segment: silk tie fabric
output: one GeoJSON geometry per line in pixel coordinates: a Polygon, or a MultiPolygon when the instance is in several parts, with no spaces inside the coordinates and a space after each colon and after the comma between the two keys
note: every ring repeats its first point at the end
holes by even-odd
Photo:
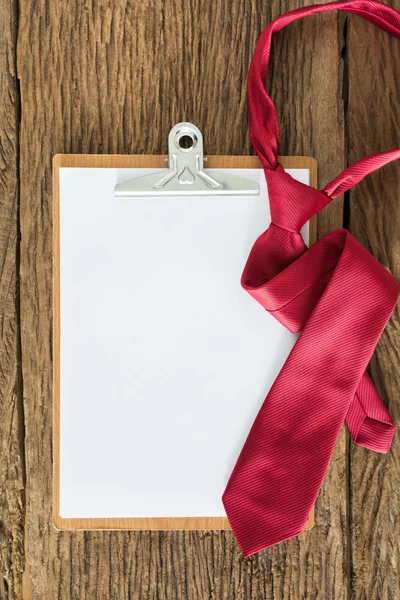
{"type": "Polygon", "coordinates": [[[396,37],[400,37],[400,13],[380,2],[365,0],[352,0],[300,8],[276,19],[264,30],[258,42],[248,75],[248,101],[250,137],[264,168],[269,196],[272,224],[255,242],[242,275],[242,285],[262,306],[291,331],[302,332],[266,398],[255,420],[223,494],[223,502],[231,527],[243,553],[247,556],[298,534],[304,529],[322,483],[338,435],[345,419],[355,443],[383,454],[389,450],[394,431],[392,419],[368,375],[366,369],[377,342],[395,306],[398,295],[398,283],[387,270],[359,244],[346,229],[327,234],[308,250],[300,234],[301,227],[334,198],[350,188],[367,174],[400,156],[400,148],[377,154],[356,162],[320,191],[295,181],[278,162],[279,131],[275,106],[265,90],[272,36],[294,20],[316,13],[337,10],[349,12],[369,20],[396,37]]]}

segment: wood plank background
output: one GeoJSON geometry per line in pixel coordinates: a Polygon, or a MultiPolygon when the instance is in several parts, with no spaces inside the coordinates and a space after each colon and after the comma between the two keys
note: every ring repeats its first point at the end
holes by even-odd
{"type": "MultiPolygon", "coordinates": [[[[385,456],[367,452],[353,444],[349,456],[350,489],[349,500],[349,515],[351,526],[351,579],[355,597],[365,600],[376,597],[385,600],[397,600],[400,595],[400,438],[397,432],[390,452],[385,456]]],[[[348,138],[348,154],[350,163],[364,155],[400,146],[400,69],[396,62],[400,57],[400,40],[386,35],[363,20],[350,19],[348,42],[349,57],[348,138]]],[[[351,213],[351,231],[359,241],[400,280],[400,165],[398,160],[369,177],[351,191],[350,199],[351,213]]],[[[397,310],[388,325],[378,345],[370,366],[373,379],[389,408],[396,425],[400,426],[400,323],[398,305],[397,310]]],[[[394,0],[391,5],[400,11],[400,0],[394,0]]]]}
{"type": "MultiPolygon", "coordinates": [[[[207,154],[249,154],[251,150],[247,133],[245,80],[257,37],[270,19],[304,3],[297,0],[69,0],[0,0],[0,285],[0,600],[14,600],[33,595],[34,600],[306,600],[398,600],[400,596],[399,564],[400,524],[400,445],[398,433],[388,456],[380,456],[354,446],[343,428],[317,503],[316,527],[296,538],[244,561],[230,532],[56,532],[51,524],[52,421],[51,374],[52,370],[51,173],[52,156],[57,153],[166,153],[169,127],[181,120],[194,121],[204,132],[207,154]]],[[[355,17],[330,13],[295,23],[275,37],[269,87],[278,108],[281,127],[281,155],[313,155],[318,161],[320,187],[336,175],[346,164],[370,152],[400,145],[399,42],[355,17]]],[[[344,215],[356,237],[396,275],[400,275],[400,171],[397,163],[368,178],[344,199],[338,199],[318,216],[318,236],[342,225],[344,215]]],[[[399,313],[394,314],[371,363],[371,374],[399,424],[399,313]]],[[[400,0],[390,0],[390,4],[400,10],[400,0]]]]}

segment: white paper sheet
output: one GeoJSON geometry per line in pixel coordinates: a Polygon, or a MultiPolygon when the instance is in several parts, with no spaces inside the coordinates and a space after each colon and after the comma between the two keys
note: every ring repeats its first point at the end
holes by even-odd
{"type": "MultiPolygon", "coordinates": [[[[224,516],[221,494],[256,414],[296,339],[240,287],[240,277],[251,247],[270,222],[267,192],[262,169],[230,171],[260,182],[261,196],[231,197],[114,199],[114,184],[158,169],[120,169],[60,168],[61,345],[60,434],[60,512],[62,518],[109,517],[224,516]]],[[[309,185],[309,170],[288,170],[293,176],[309,185]]],[[[308,241],[308,225],[302,233],[308,241]]]]}

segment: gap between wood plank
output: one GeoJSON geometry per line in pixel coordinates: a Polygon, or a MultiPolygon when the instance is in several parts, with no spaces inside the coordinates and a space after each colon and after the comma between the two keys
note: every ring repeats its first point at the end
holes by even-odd
{"type": "MultiPolygon", "coordinates": [[[[342,93],[344,124],[344,142],[345,164],[349,166],[349,145],[350,143],[348,131],[349,81],[348,31],[349,21],[349,15],[342,13],[339,16],[339,23],[342,29],[342,39],[341,58],[343,62],[342,81],[342,93]]],[[[346,427],[346,526],[346,549],[347,559],[346,563],[347,575],[347,590],[348,600],[351,600],[352,594],[352,578],[353,572],[352,555],[351,516],[351,487],[350,483],[351,473],[351,437],[346,427]]],[[[344,193],[343,210],[343,228],[349,230],[350,226],[350,214],[351,210],[350,203],[350,189],[344,193]]]]}
{"type": "Polygon", "coordinates": [[[20,182],[20,132],[22,109],[20,82],[18,70],[18,51],[20,16],[19,9],[19,2],[14,2],[13,6],[15,26],[14,37],[14,57],[16,84],[16,112],[15,116],[16,138],[16,157],[17,195],[16,199],[17,205],[17,232],[16,265],[15,264],[17,285],[16,296],[16,313],[17,321],[16,325],[17,333],[17,363],[18,401],[20,409],[21,419],[20,425],[21,431],[20,446],[23,487],[22,491],[24,508],[24,570],[22,578],[22,600],[32,600],[33,594],[29,560],[28,543],[27,498],[27,471],[25,445],[26,443],[26,429],[23,387],[22,354],[21,311],[21,289],[20,280],[21,258],[21,205],[20,182]]]}

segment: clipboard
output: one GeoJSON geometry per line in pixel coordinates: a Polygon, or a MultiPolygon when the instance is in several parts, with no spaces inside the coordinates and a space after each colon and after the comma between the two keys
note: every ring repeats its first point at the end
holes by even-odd
{"type": "MultiPolygon", "coordinates": [[[[166,402],[170,402],[171,410],[163,412],[157,423],[155,418],[149,423],[138,423],[124,408],[132,409],[132,400],[129,395],[129,383],[136,385],[134,375],[128,377],[124,390],[129,403],[118,403],[122,388],[116,383],[116,398],[112,399],[112,386],[108,380],[102,386],[96,378],[108,378],[104,364],[118,370],[118,362],[113,362],[113,350],[109,343],[112,338],[112,329],[102,354],[103,368],[95,375],[96,371],[90,363],[102,343],[102,333],[95,328],[95,339],[86,339],[85,319],[91,319],[97,303],[104,301],[97,288],[92,298],[80,297],[80,286],[91,294],[88,278],[98,282],[104,256],[112,256],[118,249],[118,238],[129,239],[129,224],[124,224],[123,231],[104,232],[103,238],[93,237],[93,245],[86,246],[91,254],[90,260],[78,259],[83,238],[91,240],[91,231],[101,229],[108,220],[107,211],[117,210],[117,202],[112,193],[113,186],[109,187],[109,204],[103,206],[93,200],[97,192],[100,197],[105,186],[98,183],[99,175],[107,177],[111,174],[121,180],[143,169],[166,169],[166,156],[84,155],[55,155],[54,160],[53,180],[54,190],[53,213],[53,273],[54,277],[53,376],[54,408],[53,437],[54,453],[53,520],[58,530],[114,529],[144,530],[231,529],[223,512],[213,513],[207,485],[199,485],[199,493],[189,501],[189,506],[200,506],[200,511],[192,514],[176,514],[173,483],[179,486],[186,477],[196,482],[196,475],[184,461],[190,453],[190,443],[200,445],[209,464],[199,475],[206,483],[214,462],[207,454],[207,442],[199,438],[207,438],[209,428],[215,440],[220,434],[222,443],[230,426],[229,419],[222,414],[217,420],[212,413],[203,422],[203,435],[197,431],[195,419],[174,406],[174,394],[168,391],[168,373],[164,373],[166,402]],[[157,444],[157,435],[162,436],[168,427],[172,411],[179,424],[175,427],[174,444],[179,430],[185,435],[181,448],[164,467],[168,474],[163,481],[163,471],[157,473],[159,481],[149,499],[144,496],[139,502],[136,493],[145,487],[146,480],[155,485],[151,474],[152,464],[156,471],[167,453],[165,444],[160,446],[154,462],[148,458],[149,448],[157,444]],[[123,441],[131,435],[141,435],[148,426],[149,445],[143,436],[144,450],[129,455],[129,446],[123,441]],[[79,172],[85,185],[73,188],[73,176],[79,172]],[[95,385],[99,399],[105,388],[105,400],[92,399],[91,388],[95,385]],[[165,498],[165,514],[160,513],[161,507],[154,502],[157,497],[165,498]],[[105,505],[104,495],[111,489],[114,504],[105,505]],[[77,208],[73,215],[66,216],[70,206],[74,201],[77,208]],[[127,469],[116,474],[119,468],[118,455],[127,469]],[[85,211],[81,206],[90,199],[92,209],[85,211]],[[154,512],[147,514],[149,503],[154,505],[154,512]],[[74,381],[76,371],[80,373],[81,380],[74,381]],[[96,432],[99,427],[105,432],[102,436],[96,432]],[[120,445],[122,456],[114,449],[120,445]],[[81,332],[72,340],[72,332],[81,332]],[[142,508],[135,510],[136,500],[142,508]],[[96,265],[97,253],[102,257],[96,265]],[[85,263],[79,273],[81,260],[85,263]],[[175,472],[170,466],[176,462],[175,472]],[[127,486],[132,495],[126,494],[127,486]],[[139,463],[141,470],[134,469],[139,463]],[[71,327],[66,327],[69,318],[71,327]],[[201,509],[201,500],[206,508],[201,509]],[[70,288],[76,291],[69,294],[70,288]],[[69,195],[66,191],[70,184],[69,195]]],[[[258,157],[242,156],[208,156],[207,169],[232,170],[245,174],[257,172],[264,177],[258,157]]],[[[280,161],[286,170],[308,171],[310,185],[316,187],[317,179],[316,160],[308,157],[281,157],[280,161]]],[[[253,408],[242,423],[231,462],[226,465],[226,476],[229,473],[256,413],[253,399],[253,408]]],[[[129,307],[120,300],[125,295],[122,277],[109,283],[104,279],[104,285],[115,285],[115,312],[129,312],[129,307]]],[[[254,314],[249,320],[249,329],[258,323],[270,316],[249,297],[248,302],[254,314]]],[[[316,218],[310,220],[308,233],[310,245],[316,241],[316,218]]],[[[125,255],[126,265],[124,280],[135,283],[135,272],[129,272],[130,257],[125,255]]],[[[196,391],[202,386],[201,369],[192,371],[198,380],[192,384],[196,391]]],[[[157,361],[157,349],[154,344],[154,371],[160,374],[160,365],[157,361]]],[[[110,374],[119,382],[124,380],[127,371],[110,374]]],[[[134,339],[127,321],[125,334],[122,339],[134,339]]],[[[147,219],[154,211],[148,211],[142,199],[140,206],[147,212],[140,218],[147,219]]],[[[164,212],[159,218],[166,218],[169,199],[164,197],[164,212]]],[[[261,403],[269,390],[266,386],[256,402],[261,403]]],[[[157,307],[158,298],[155,302],[149,300],[149,313],[157,307]]],[[[199,241],[195,234],[190,231],[185,239],[199,241]]],[[[152,357],[151,346],[142,350],[147,357],[152,357]]],[[[199,210],[193,199],[187,209],[199,210]]],[[[242,393],[244,407],[249,400],[244,389],[242,393]]],[[[277,324],[277,331],[290,335],[281,325],[277,324]]],[[[314,523],[313,512],[306,527],[311,528],[314,523]]],[[[255,239],[254,235],[249,232],[250,248],[255,239]]],[[[239,290],[241,271],[237,271],[237,285],[239,290]]],[[[219,387],[221,383],[216,376],[213,385],[219,387]]],[[[288,342],[287,355],[295,340],[288,342]]],[[[240,346],[240,341],[232,339],[232,345],[240,346]]],[[[223,311],[223,307],[216,302],[216,310],[223,311]]],[[[147,386],[143,393],[148,404],[147,386]]],[[[136,350],[136,363],[142,359],[136,350]]],[[[147,310],[146,303],[140,305],[142,311],[147,310]]],[[[278,372],[271,374],[272,382],[278,372]]],[[[275,371],[279,371],[279,364],[275,364],[275,371]]],[[[193,311],[193,320],[199,314],[193,311]]],[[[141,229],[135,228],[138,237],[141,229]]],[[[214,397],[219,397],[213,387],[214,397]]],[[[206,237],[204,244],[211,243],[206,237]]],[[[182,493],[178,500],[183,503],[182,493]]],[[[136,202],[128,199],[124,202],[136,202]]]]}

